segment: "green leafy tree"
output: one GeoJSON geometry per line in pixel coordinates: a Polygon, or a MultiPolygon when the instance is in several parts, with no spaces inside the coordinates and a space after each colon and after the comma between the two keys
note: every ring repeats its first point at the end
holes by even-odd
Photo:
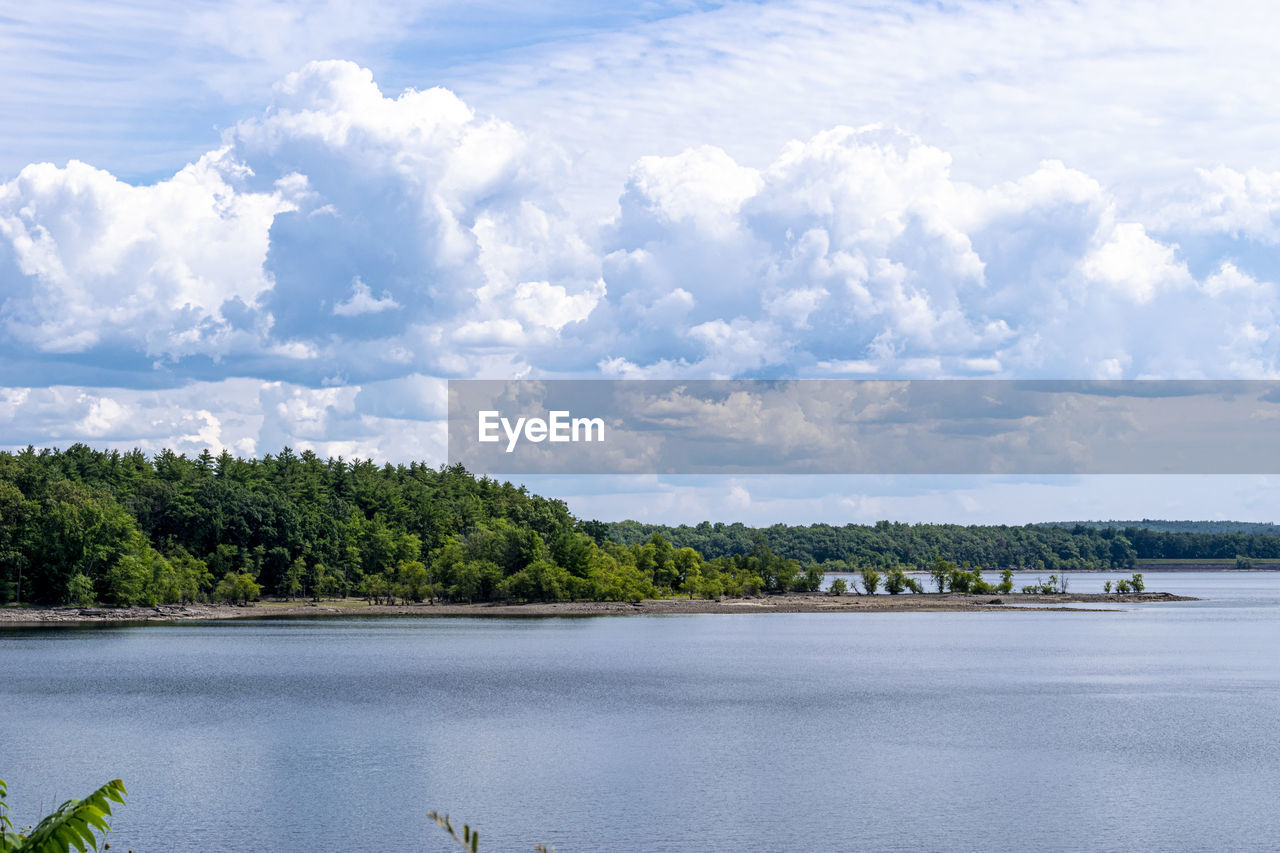
{"type": "Polygon", "coordinates": [[[172,587],[179,585],[174,569],[164,557],[155,550],[141,533],[134,531],[130,536],[124,550],[106,574],[105,583],[108,600],[117,605],[154,605],[160,601],[161,591],[172,593],[172,587]]]}
{"type": "Polygon", "coordinates": [[[848,587],[846,580],[842,577],[834,579],[829,589],[830,593],[837,596],[847,593],[848,587]]]}
{"type": "Polygon", "coordinates": [[[453,574],[453,584],[447,589],[450,599],[471,601],[484,597],[486,581],[492,586],[494,576],[500,577],[500,571],[496,565],[487,561],[468,561],[458,565],[453,574]]]}
{"type": "Polygon", "coordinates": [[[652,571],[655,585],[669,590],[677,589],[681,581],[680,574],[676,564],[676,549],[660,533],[654,533],[645,547],[652,562],[652,571]]]}
{"type": "Polygon", "coordinates": [[[154,580],[157,596],[161,602],[170,604],[193,602],[202,598],[213,585],[213,578],[206,564],[189,553],[183,547],[179,547],[159,565],[160,573],[154,580]]]}
{"type": "Polygon", "coordinates": [[[699,569],[695,568],[683,571],[679,590],[687,594],[690,599],[694,598],[696,595],[703,594],[708,584],[712,582],[709,578],[704,578],[699,569]]]}
{"type": "Polygon", "coordinates": [[[339,569],[327,566],[323,563],[316,563],[313,568],[315,579],[314,596],[315,600],[345,596],[347,592],[347,583],[339,569]]]}
{"type": "Polygon", "coordinates": [[[421,561],[415,560],[411,561],[403,561],[396,567],[396,580],[402,597],[420,603],[430,592],[430,577],[425,565],[421,561]]]}
{"type": "Polygon", "coordinates": [[[867,595],[874,595],[879,587],[881,580],[881,574],[868,565],[861,570],[861,575],[863,587],[867,595]]]}
{"type": "Polygon", "coordinates": [[[236,573],[228,571],[218,583],[214,591],[214,599],[230,604],[245,604],[257,600],[260,596],[261,588],[247,572],[236,573]]]}
{"type": "Polygon", "coordinates": [[[67,590],[67,599],[69,603],[81,607],[92,607],[96,602],[92,579],[82,573],[78,573],[69,578],[67,590]]]}
{"type": "Polygon", "coordinates": [[[308,573],[305,560],[300,556],[292,561],[282,578],[279,592],[286,597],[291,598],[306,594],[306,584],[308,573]]]}
{"type": "Polygon", "coordinates": [[[390,597],[391,585],[385,575],[379,573],[365,576],[361,584],[361,591],[368,602],[375,605],[382,603],[390,597]]]}
{"type": "Polygon", "coordinates": [[[1014,585],[1013,579],[1014,575],[1013,569],[1007,567],[1001,571],[1001,583],[996,587],[996,591],[1002,594],[1008,594],[1012,593],[1014,585]]]}
{"type": "Polygon", "coordinates": [[[820,589],[825,576],[823,569],[818,564],[812,564],[802,573],[798,573],[791,582],[789,589],[796,592],[812,592],[820,589]]]}
{"type": "Polygon", "coordinates": [[[28,570],[30,559],[30,543],[35,532],[34,527],[39,505],[26,499],[18,487],[0,477],[0,603],[21,600],[23,573],[28,570]]]}
{"type": "Polygon", "coordinates": [[[555,601],[567,598],[569,573],[548,560],[538,560],[503,581],[501,586],[506,595],[510,597],[530,601],[555,601]]]}
{"type": "Polygon", "coordinates": [[[555,540],[551,552],[554,562],[567,570],[570,574],[584,579],[588,574],[595,545],[591,538],[583,533],[565,531],[555,540]]]}
{"type": "Polygon", "coordinates": [[[673,558],[675,573],[679,581],[681,590],[697,589],[702,579],[703,567],[703,558],[694,548],[686,547],[676,551],[673,558]]]}
{"type": "Polygon", "coordinates": [[[966,594],[971,592],[972,580],[973,580],[972,573],[966,569],[958,568],[953,568],[948,579],[948,588],[950,592],[966,594]]]}
{"type": "Polygon", "coordinates": [[[935,556],[929,569],[929,573],[936,586],[936,591],[939,593],[946,591],[947,587],[951,582],[952,574],[956,569],[955,563],[945,560],[940,556],[935,556]]]}

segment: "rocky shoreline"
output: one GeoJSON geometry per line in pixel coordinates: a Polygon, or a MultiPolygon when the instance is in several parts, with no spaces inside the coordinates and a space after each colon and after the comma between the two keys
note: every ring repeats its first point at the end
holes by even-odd
{"type": "Polygon", "coordinates": [[[288,617],[373,616],[417,616],[528,617],[655,614],[889,612],[1060,611],[1107,611],[1118,605],[1197,600],[1191,597],[1155,592],[1119,594],[987,595],[950,594],[890,595],[863,596],[795,593],[734,599],[654,599],[637,602],[579,602],[442,604],[416,603],[374,606],[358,600],[311,602],[266,602],[242,606],[218,604],[164,605],[152,607],[49,607],[0,607],[0,626],[42,625],[64,623],[102,624],[106,623],[169,622],[288,617]]]}

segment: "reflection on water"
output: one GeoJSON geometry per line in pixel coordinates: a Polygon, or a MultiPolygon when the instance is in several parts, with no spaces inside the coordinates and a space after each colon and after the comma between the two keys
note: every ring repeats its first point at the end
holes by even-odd
{"type": "MultiPolygon", "coordinates": [[[[481,828],[489,851],[528,849],[542,841],[563,851],[690,850],[1209,850],[1273,848],[1280,832],[1274,801],[1280,770],[1274,722],[1280,715],[1280,664],[1274,654],[1280,573],[1147,573],[1148,588],[1207,598],[1096,613],[747,614],[527,620],[411,619],[256,622],[0,631],[0,776],[9,782],[15,817],[26,818],[119,775],[131,790],[112,845],[139,850],[446,850],[424,812],[438,808],[481,828]]],[[[1105,574],[1073,576],[1072,591],[1101,587],[1105,574]]]]}

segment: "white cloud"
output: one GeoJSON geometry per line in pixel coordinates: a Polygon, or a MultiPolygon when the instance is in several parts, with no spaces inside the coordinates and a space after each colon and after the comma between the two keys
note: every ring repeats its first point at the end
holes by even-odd
{"type": "Polygon", "coordinates": [[[352,291],[349,298],[334,305],[332,312],[335,316],[352,317],[364,314],[374,314],[389,310],[400,309],[400,305],[384,291],[380,297],[373,297],[370,287],[357,277],[352,281],[352,291]]]}
{"type": "Polygon", "coordinates": [[[1163,229],[1226,234],[1236,238],[1247,238],[1270,246],[1280,242],[1280,171],[1267,172],[1256,168],[1240,171],[1220,165],[1211,169],[1197,169],[1198,182],[1192,187],[1185,190],[1152,218],[1163,229]]]}
{"type": "Polygon", "coordinates": [[[27,167],[13,180],[0,186],[0,237],[11,246],[11,264],[0,263],[0,321],[8,334],[37,349],[49,352],[80,352],[115,338],[149,355],[176,358],[198,352],[226,353],[236,338],[221,308],[231,300],[251,306],[271,284],[263,269],[272,217],[289,207],[276,193],[246,190],[246,172],[224,148],[183,169],[170,179],[151,186],[134,187],[86,164],[73,162],[63,169],[44,163],[27,167]]]}
{"type": "Polygon", "coordinates": [[[1044,159],[1058,159],[1113,186],[1127,186],[1126,202],[1196,166],[1275,171],[1280,163],[1273,141],[1278,128],[1268,81],[1277,64],[1272,38],[1273,8],[1261,0],[1227,0],[1211,7],[1189,0],[1113,3],[1102,0],[1044,0],[1033,5],[969,0],[939,4],[834,4],[817,0],[776,0],[762,3],[737,3],[605,34],[541,44],[453,70],[448,80],[469,102],[561,139],[568,149],[582,152],[581,178],[566,190],[576,205],[607,213],[617,196],[611,191],[639,157],[706,145],[722,148],[746,167],[763,168],[790,139],[807,139],[833,125],[875,122],[906,128],[953,154],[957,175],[982,186],[1031,172],[1044,159]]]}
{"type": "Polygon", "coordinates": [[[1262,291],[1269,290],[1270,286],[1262,284],[1240,270],[1231,261],[1224,261],[1218,270],[1204,280],[1202,286],[1206,293],[1214,297],[1234,291],[1262,291]]]}
{"type": "Polygon", "coordinates": [[[1110,240],[1088,255],[1083,262],[1083,272],[1089,278],[1102,282],[1136,303],[1147,303],[1163,289],[1183,287],[1190,283],[1190,276],[1185,265],[1176,259],[1174,248],[1150,239],[1141,223],[1122,223],[1116,226],[1110,240]]]}
{"type": "Polygon", "coordinates": [[[257,392],[261,383],[243,379],[231,379],[160,391],[119,388],[92,388],[58,385],[42,388],[0,388],[0,446],[15,448],[34,443],[65,446],[80,441],[92,446],[127,450],[137,446],[152,453],[166,447],[195,455],[205,448],[253,455],[262,418],[257,409],[257,392]]]}

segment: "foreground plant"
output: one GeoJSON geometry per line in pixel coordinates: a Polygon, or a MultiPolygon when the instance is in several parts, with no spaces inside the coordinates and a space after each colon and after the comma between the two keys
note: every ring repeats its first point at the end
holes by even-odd
{"type": "Polygon", "coordinates": [[[104,835],[111,830],[106,818],[111,815],[111,803],[124,804],[125,787],[119,779],[107,783],[82,800],[69,800],[43,819],[27,833],[14,832],[5,800],[7,789],[4,781],[0,779],[0,853],[67,853],[73,848],[81,853],[99,848],[95,831],[104,835]]]}
{"type": "MultiPolygon", "coordinates": [[[[471,829],[469,825],[463,824],[461,836],[455,830],[447,814],[442,815],[432,810],[427,816],[439,825],[462,849],[471,853],[478,853],[479,847],[479,832],[471,829]]],[[[539,844],[534,847],[536,853],[554,853],[554,848],[539,844]]]]}

